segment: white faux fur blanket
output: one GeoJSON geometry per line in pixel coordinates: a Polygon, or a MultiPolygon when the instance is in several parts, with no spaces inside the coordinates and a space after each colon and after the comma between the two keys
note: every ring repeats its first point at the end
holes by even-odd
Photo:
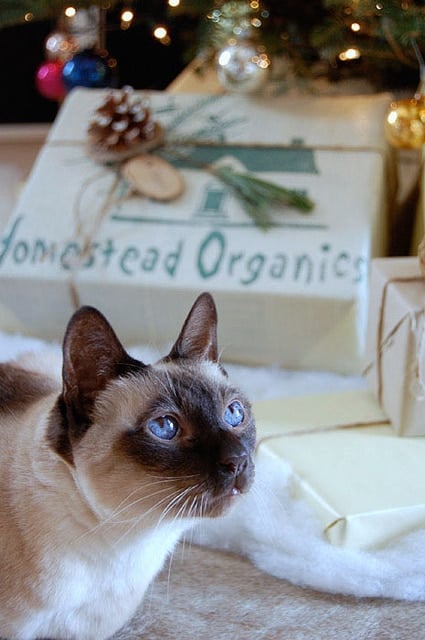
{"type": "MultiPolygon", "coordinates": [[[[191,536],[194,541],[214,548],[231,550],[246,556],[258,567],[268,573],[298,585],[313,587],[318,590],[355,596],[388,597],[405,600],[425,601],[425,530],[417,531],[398,540],[386,548],[373,552],[352,551],[333,546],[323,539],[320,526],[307,505],[291,496],[291,468],[279,465],[275,470],[269,463],[265,469],[259,464],[257,468],[256,479],[253,490],[241,499],[235,509],[225,517],[200,526],[191,536]]],[[[340,376],[331,373],[315,372],[293,372],[272,368],[257,368],[232,365],[225,366],[236,383],[255,401],[270,398],[363,388],[365,384],[361,378],[340,376]]],[[[31,338],[0,333],[0,360],[9,360],[26,351],[60,350],[60,346],[31,338]]],[[[150,363],[158,357],[157,353],[143,345],[127,346],[131,355],[150,363]]]]}

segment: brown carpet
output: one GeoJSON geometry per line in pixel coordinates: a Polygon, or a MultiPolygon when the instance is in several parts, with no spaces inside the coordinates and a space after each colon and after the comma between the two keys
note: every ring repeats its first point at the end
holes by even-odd
{"type": "Polygon", "coordinates": [[[178,548],[171,563],[155,581],[140,612],[127,628],[114,636],[114,640],[199,640],[204,639],[229,640],[425,640],[425,603],[407,602],[377,599],[359,599],[322,593],[300,588],[261,572],[245,559],[236,555],[194,547],[178,548]]]}

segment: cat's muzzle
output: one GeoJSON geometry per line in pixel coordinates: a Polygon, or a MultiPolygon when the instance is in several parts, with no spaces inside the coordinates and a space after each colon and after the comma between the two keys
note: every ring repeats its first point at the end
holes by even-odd
{"type": "Polygon", "coordinates": [[[254,477],[254,464],[251,456],[247,454],[230,457],[219,464],[219,479],[222,486],[222,494],[234,496],[248,491],[252,484],[254,477]]]}

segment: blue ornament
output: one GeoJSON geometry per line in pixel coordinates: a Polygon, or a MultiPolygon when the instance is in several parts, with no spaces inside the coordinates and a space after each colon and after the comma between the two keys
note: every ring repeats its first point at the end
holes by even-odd
{"type": "Polygon", "coordinates": [[[76,54],[64,64],[62,73],[64,85],[68,91],[78,86],[92,88],[102,88],[110,86],[111,82],[111,71],[106,59],[93,51],[87,50],[76,54]]]}

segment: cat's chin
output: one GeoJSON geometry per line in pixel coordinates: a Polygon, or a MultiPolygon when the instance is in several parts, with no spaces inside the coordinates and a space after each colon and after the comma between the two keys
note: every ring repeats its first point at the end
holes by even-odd
{"type": "Polygon", "coordinates": [[[207,511],[206,515],[211,518],[215,518],[219,517],[223,515],[238,502],[244,492],[237,488],[233,488],[230,493],[220,496],[214,498],[210,500],[207,511]]]}

